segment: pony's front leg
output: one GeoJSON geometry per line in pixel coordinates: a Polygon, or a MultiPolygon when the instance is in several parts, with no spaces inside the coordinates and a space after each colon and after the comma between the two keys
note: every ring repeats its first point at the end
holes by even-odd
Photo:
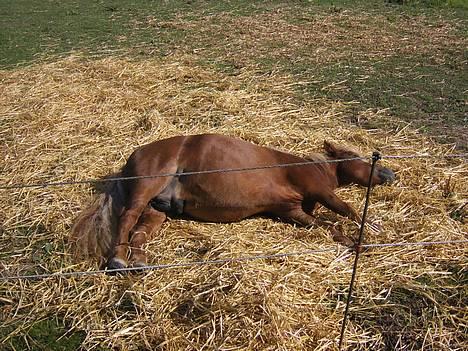
{"type": "Polygon", "coordinates": [[[152,234],[159,230],[166,217],[166,213],[155,210],[151,206],[147,206],[142,215],[131,236],[130,243],[130,262],[135,267],[142,267],[146,266],[147,260],[146,254],[143,246],[149,238],[151,238],[152,234]]]}
{"type": "MultiPolygon", "coordinates": [[[[356,222],[360,222],[361,218],[352,206],[351,206],[342,200],[334,193],[332,191],[324,193],[318,198],[318,202],[339,215],[347,217],[356,222]]],[[[343,234],[341,230],[336,228],[336,226],[331,229],[331,233],[334,241],[342,244],[346,246],[351,248],[355,246],[355,241],[343,234]]]]}
{"type": "MultiPolygon", "coordinates": [[[[329,223],[326,223],[319,219],[314,217],[310,214],[306,213],[302,208],[298,208],[288,212],[286,218],[290,221],[301,224],[302,225],[308,227],[315,225],[321,225],[326,224],[328,227],[329,223]]],[[[342,234],[341,230],[339,230],[335,227],[331,227],[330,231],[334,241],[344,245],[348,247],[354,247],[354,241],[342,234]]],[[[305,206],[306,209],[315,209],[315,202],[313,206],[305,206]]]]}
{"type": "Polygon", "coordinates": [[[352,206],[351,206],[339,198],[336,194],[331,191],[319,195],[318,202],[327,208],[338,214],[349,218],[357,222],[361,222],[361,218],[352,206]]]}
{"type": "MultiPolygon", "coordinates": [[[[351,206],[340,199],[332,192],[322,196],[321,203],[326,207],[335,212],[341,215],[349,218],[355,222],[359,227],[362,220],[362,218],[351,206]]],[[[382,229],[381,225],[372,221],[368,219],[366,225],[368,225],[370,229],[376,232],[380,232],[382,229]]]]}
{"type": "Polygon", "coordinates": [[[313,217],[307,213],[299,207],[300,208],[295,208],[286,212],[282,213],[277,213],[277,215],[287,222],[297,223],[298,224],[305,227],[313,226],[316,222],[316,218],[313,217]]]}

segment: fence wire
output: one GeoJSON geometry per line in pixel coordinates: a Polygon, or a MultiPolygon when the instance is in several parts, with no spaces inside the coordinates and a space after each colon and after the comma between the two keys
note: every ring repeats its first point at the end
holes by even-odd
{"type": "MultiPolygon", "coordinates": [[[[88,179],[73,181],[60,181],[36,183],[0,184],[0,190],[47,187],[58,186],[64,186],[101,183],[116,181],[125,181],[139,179],[188,176],[208,174],[243,172],[254,171],[278,168],[297,167],[326,163],[336,163],[357,160],[369,160],[371,157],[352,157],[343,159],[330,160],[308,161],[292,163],[259,166],[236,168],[232,168],[218,169],[198,171],[186,172],[164,173],[160,174],[122,177],[117,177],[94,179],[88,179]]],[[[413,155],[381,155],[381,158],[392,159],[436,158],[444,159],[447,158],[468,158],[468,153],[465,154],[433,155],[426,154],[422,155],[415,154],[413,155]]]]}
{"type": "Polygon", "coordinates": [[[275,259],[296,256],[301,256],[334,251],[338,251],[340,248],[325,248],[327,249],[310,250],[295,252],[271,254],[267,254],[220,259],[210,260],[203,260],[179,263],[175,263],[155,265],[151,265],[140,267],[129,267],[117,269],[109,269],[89,271],[61,272],[41,274],[22,275],[10,276],[0,276],[0,281],[25,279],[26,280],[50,278],[51,277],[58,277],[85,276],[103,274],[103,273],[110,274],[136,272],[149,271],[165,269],[188,267],[208,265],[217,265],[231,263],[236,263],[264,259],[275,259]]]}
{"type": "Polygon", "coordinates": [[[360,246],[363,248],[371,248],[386,247],[417,246],[421,246],[442,245],[463,244],[468,244],[468,240],[455,240],[453,241],[440,241],[418,242],[408,242],[390,243],[386,243],[364,244],[360,246]]]}
{"type": "MultiPolygon", "coordinates": [[[[30,280],[52,278],[62,278],[86,276],[105,274],[128,273],[134,272],[135,273],[167,269],[184,268],[208,265],[218,265],[266,259],[275,259],[299,256],[304,256],[328,252],[340,252],[341,247],[338,247],[313,250],[309,250],[294,252],[271,254],[266,254],[228,258],[222,259],[192,261],[188,262],[154,265],[150,265],[142,267],[130,267],[118,269],[110,269],[83,271],[46,273],[41,274],[19,275],[6,275],[0,276],[0,281],[19,280],[30,280]]],[[[468,240],[457,240],[453,241],[410,242],[388,243],[363,244],[360,248],[379,248],[413,246],[451,245],[468,244],[468,240]]],[[[347,251],[352,252],[351,248],[345,248],[343,252],[347,251]]]]}
{"type": "Polygon", "coordinates": [[[464,158],[468,157],[468,153],[463,153],[465,154],[458,154],[438,155],[424,154],[404,155],[381,155],[382,160],[383,159],[402,159],[423,158],[464,158]]]}
{"type": "Polygon", "coordinates": [[[309,161],[290,163],[247,167],[218,169],[198,171],[184,172],[166,173],[151,175],[120,177],[116,177],[96,179],[90,179],[75,181],[62,181],[26,184],[26,183],[9,185],[5,184],[0,185],[0,189],[13,189],[39,187],[60,186],[73,185],[95,183],[100,183],[116,181],[125,181],[139,179],[188,176],[199,175],[222,173],[226,173],[243,172],[263,170],[277,168],[298,167],[316,164],[329,163],[336,163],[355,160],[366,160],[370,157],[351,157],[351,158],[332,160],[309,161]]]}

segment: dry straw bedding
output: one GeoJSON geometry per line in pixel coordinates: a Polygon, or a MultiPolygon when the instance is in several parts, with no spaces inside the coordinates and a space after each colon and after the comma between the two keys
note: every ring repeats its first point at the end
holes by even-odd
{"type": "MultiPolygon", "coordinates": [[[[200,223],[178,220],[169,220],[147,246],[153,264],[336,247],[336,251],[290,258],[157,271],[142,275],[89,277],[0,282],[1,324],[11,332],[2,342],[22,333],[39,320],[58,316],[71,331],[86,331],[83,348],[99,347],[129,350],[158,347],[163,350],[327,350],[335,349],[353,255],[335,244],[323,226],[307,229],[260,218],[231,224],[200,223]]],[[[56,62],[0,72],[1,184],[94,178],[117,170],[134,148],[150,141],[175,135],[208,132],[223,133],[302,155],[320,150],[324,138],[354,147],[366,155],[377,149],[386,154],[424,153],[445,154],[452,151],[449,147],[438,145],[408,128],[395,131],[363,130],[343,122],[348,106],[342,103],[320,100],[299,103],[294,97],[295,82],[289,77],[275,72],[265,75],[251,69],[243,69],[238,76],[229,76],[194,65],[191,56],[175,56],[163,61],[146,60],[138,62],[114,58],[91,60],[71,56],[56,62]]],[[[389,340],[400,347],[431,347],[438,350],[466,348],[466,286],[449,285],[447,278],[455,270],[466,273],[467,245],[371,249],[363,256],[360,264],[355,303],[347,335],[348,349],[373,350],[384,349],[389,340]],[[429,313],[420,312],[418,324],[387,332],[383,320],[394,301],[391,297],[403,288],[432,305],[429,313]]],[[[369,216],[384,227],[381,233],[368,233],[367,242],[458,240],[467,238],[466,223],[449,215],[466,201],[468,186],[467,166],[464,160],[412,159],[383,161],[397,172],[399,180],[393,185],[374,189],[369,216]]],[[[92,198],[92,187],[82,185],[1,191],[1,227],[0,249],[2,274],[24,274],[34,272],[74,271],[95,268],[90,262],[74,262],[67,248],[69,230],[74,217],[92,198]]],[[[339,190],[339,196],[361,210],[365,192],[357,186],[339,190]]],[[[355,225],[322,209],[317,214],[333,222],[341,221],[347,233],[355,233],[355,225]]],[[[401,309],[410,315],[414,311],[402,301],[401,309]]],[[[369,113],[369,118],[379,118],[379,112],[369,113]]]]}

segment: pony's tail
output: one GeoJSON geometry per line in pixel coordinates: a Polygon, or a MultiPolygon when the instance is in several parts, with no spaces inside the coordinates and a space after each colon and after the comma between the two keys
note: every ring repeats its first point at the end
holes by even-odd
{"type": "MultiPolygon", "coordinates": [[[[112,253],[112,248],[115,244],[118,222],[119,217],[123,209],[125,197],[122,181],[112,181],[104,183],[105,187],[90,206],[79,214],[75,221],[71,230],[71,242],[72,250],[76,258],[97,259],[101,266],[107,260],[112,253]]],[[[117,177],[122,174],[118,173],[107,177],[108,178],[117,177]]]]}

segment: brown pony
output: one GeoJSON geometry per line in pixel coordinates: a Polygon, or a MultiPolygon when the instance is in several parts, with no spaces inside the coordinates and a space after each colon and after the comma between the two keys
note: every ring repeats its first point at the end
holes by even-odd
{"type": "MultiPolygon", "coordinates": [[[[142,247],[149,237],[161,227],[167,216],[184,216],[203,221],[218,222],[234,222],[259,214],[265,214],[307,226],[314,223],[313,211],[318,203],[341,215],[359,221],[360,217],[352,207],[338,198],[333,191],[338,187],[353,183],[368,186],[371,168],[370,164],[361,160],[355,160],[332,163],[319,163],[302,166],[262,169],[253,171],[183,175],[184,173],[209,170],[252,167],[302,162],[309,160],[333,160],[357,157],[356,153],[338,147],[328,142],[323,143],[326,155],[303,158],[223,135],[204,134],[191,136],[178,136],[144,145],[134,151],[119,174],[113,176],[130,177],[174,173],[182,174],[175,176],[146,178],[112,181],[91,207],[81,213],[72,228],[72,239],[81,253],[97,255],[108,260],[106,266],[111,269],[127,267],[129,262],[134,266],[146,266],[146,255],[142,247]]],[[[390,169],[377,166],[372,181],[372,185],[392,182],[396,177],[390,169]]],[[[348,246],[354,244],[350,239],[342,236],[335,238],[348,246]]]]}

